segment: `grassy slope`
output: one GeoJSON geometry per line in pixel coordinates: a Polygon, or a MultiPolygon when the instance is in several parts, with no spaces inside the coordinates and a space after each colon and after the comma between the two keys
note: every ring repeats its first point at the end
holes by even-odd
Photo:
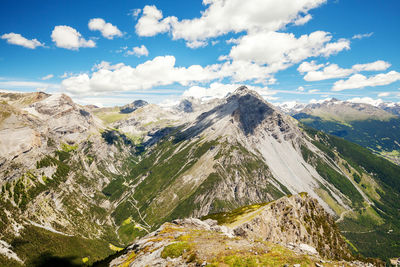
{"type": "Polygon", "coordinates": [[[358,209],[355,216],[346,217],[340,224],[343,233],[358,249],[365,256],[386,258],[400,256],[400,167],[374,154],[367,149],[338,137],[326,134],[310,128],[304,127],[308,134],[316,140],[318,140],[319,146],[324,146],[326,149],[335,150],[355,169],[361,174],[366,174],[371,175],[381,189],[375,189],[377,194],[379,194],[379,198],[371,198],[375,205],[368,208],[362,208],[358,209]],[[378,218],[384,219],[383,224],[378,218]]]}
{"type": "Polygon", "coordinates": [[[396,117],[386,120],[374,120],[370,119],[366,120],[354,120],[349,122],[343,123],[335,121],[326,120],[313,116],[305,114],[298,114],[293,116],[306,125],[316,129],[321,130],[329,134],[335,135],[360,145],[378,152],[384,151],[389,152],[400,150],[400,147],[393,142],[395,141],[399,142],[400,130],[400,119],[396,117]]]}
{"type": "Polygon", "coordinates": [[[67,263],[73,265],[82,265],[84,257],[88,259],[87,264],[90,264],[99,260],[112,253],[113,251],[109,248],[109,244],[103,240],[93,240],[75,237],[66,236],[48,231],[34,226],[27,226],[20,236],[14,239],[11,243],[13,250],[22,259],[26,259],[25,264],[28,266],[37,266],[42,264],[59,263],[67,263]]]}
{"type": "MultiPolygon", "coordinates": [[[[17,222],[24,224],[20,218],[31,201],[35,201],[36,197],[46,192],[59,191],[59,187],[66,181],[69,176],[73,176],[76,183],[85,188],[93,188],[93,183],[97,181],[97,177],[84,176],[82,161],[93,162],[96,157],[91,148],[91,143],[87,141],[79,146],[70,146],[62,143],[60,148],[38,160],[35,169],[28,171],[20,178],[7,183],[0,188],[0,223],[1,239],[12,245],[14,252],[29,264],[36,265],[42,262],[51,261],[68,264],[82,264],[82,258],[87,258],[87,263],[91,263],[105,257],[114,252],[108,248],[109,242],[118,245],[120,242],[115,234],[115,229],[106,225],[101,226],[95,223],[96,219],[101,222],[106,220],[110,213],[98,205],[107,198],[99,192],[95,192],[92,198],[88,199],[77,191],[70,192],[62,201],[63,208],[74,228],[68,230],[86,235],[91,234],[98,234],[101,229],[102,235],[98,240],[60,235],[35,227],[28,225],[20,237],[16,237],[6,232],[8,224],[12,224],[8,219],[4,210],[8,210],[17,222]],[[51,177],[44,176],[42,169],[50,166],[54,167],[56,171],[51,177]],[[87,208],[83,214],[77,210],[77,206],[87,208]],[[10,203],[11,199],[16,202],[17,208],[10,203]],[[83,152],[86,156],[79,155],[83,152]]],[[[95,175],[105,175],[112,178],[112,174],[104,171],[101,164],[97,166],[102,174],[96,173],[95,175]]],[[[12,266],[6,258],[0,257],[0,266],[12,266]]],[[[56,223],[52,226],[59,231],[67,230],[56,223]]]]}

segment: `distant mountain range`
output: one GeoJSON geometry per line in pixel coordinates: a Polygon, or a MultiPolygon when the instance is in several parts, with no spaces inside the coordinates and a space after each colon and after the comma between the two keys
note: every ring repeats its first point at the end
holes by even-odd
{"type": "Polygon", "coordinates": [[[375,106],[363,103],[356,103],[335,99],[331,99],[323,102],[305,105],[291,105],[290,108],[286,105],[282,105],[282,109],[291,114],[295,118],[306,125],[333,135],[339,136],[363,146],[388,159],[397,164],[400,164],[400,119],[399,115],[400,105],[395,103],[380,103],[375,106]]]}
{"type": "MultiPolygon", "coordinates": [[[[103,259],[157,229],[166,222],[191,217],[200,217],[223,212],[227,213],[240,207],[273,201],[285,196],[305,192],[310,199],[315,199],[328,215],[309,218],[308,241],[298,241],[294,248],[304,243],[317,249],[326,241],[314,240],[311,235],[332,219],[336,222],[352,254],[385,259],[400,255],[400,167],[353,143],[307,126],[304,120],[317,117],[335,124],[353,127],[360,116],[368,114],[363,120],[387,121],[398,120],[396,116],[380,109],[341,103],[347,110],[335,109],[335,101],[310,108],[301,113],[310,117],[300,118],[301,123],[264,100],[261,96],[245,87],[241,87],[225,98],[204,103],[194,99],[187,99],[175,107],[165,108],[140,100],[124,107],[102,108],[78,105],[65,95],[0,93],[0,186],[0,262],[6,265],[37,265],[54,261],[68,261],[72,264],[90,264],[103,259]]],[[[375,147],[385,142],[380,139],[375,147]]]]}

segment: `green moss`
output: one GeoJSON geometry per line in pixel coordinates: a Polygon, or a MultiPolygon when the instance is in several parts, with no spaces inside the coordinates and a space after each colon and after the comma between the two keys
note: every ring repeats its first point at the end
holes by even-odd
{"type": "Polygon", "coordinates": [[[182,241],[184,242],[179,242],[173,243],[165,247],[161,253],[161,257],[164,258],[168,258],[168,257],[172,258],[176,258],[182,256],[184,252],[186,252],[190,250],[190,246],[188,242],[182,241]]]}
{"type": "Polygon", "coordinates": [[[75,145],[70,145],[63,143],[61,145],[61,150],[68,153],[69,152],[77,150],[78,146],[77,144],[75,145]]]}
{"type": "Polygon", "coordinates": [[[229,212],[224,212],[212,214],[202,217],[203,220],[210,219],[217,220],[218,224],[229,224],[235,222],[238,218],[239,217],[252,212],[270,203],[270,202],[267,203],[255,204],[241,207],[233,210],[229,212]]]}

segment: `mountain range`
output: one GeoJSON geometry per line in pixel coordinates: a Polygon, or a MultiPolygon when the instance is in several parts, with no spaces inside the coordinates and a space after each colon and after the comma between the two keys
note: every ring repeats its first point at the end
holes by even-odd
{"type": "MultiPolygon", "coordinates": [[[[72,264],[93,264],[152,233],[167,222],[191,217],[215,219],[220,224],[218,214],[225,214],[250,205],[276,201],[283,197],[302,193],[307,195],[307,201],[294,205],[295,210],[301,210],[303,203],[317,203],[327,216],[301,218],[311,228],[307,231],[310,242],[294,239],[293,251],[304,243],[319,250],[321,260],[333,250],[332,246],[321,249],[328,241],[311,238],[327,222],[338,225],[335,235],[344,250],[356,256],[386,259],[400,255],[400,167],[380,156],[383,151],[396,150],[395,142],[398,117],[382,109],[342,102],[336,100],[304,108],[292,117],[266,101],[255,92],[244,87],[240,87],[223,99],[217,99],[204,103],[195,99],[185,99],[177,107],[165,108],[142,101],[137,101],[123,107],[104,108],[77,105],[66,94],[52,95],[41,93],[0,93],[0,171],[1,175],[0,224],[0,261],[5,265],[38,265],[55,260],[65,260],[72,264]],[[375,127],[388,133],[374,136],[362,129],[358,121],[392,123],[393,128],[375,127]],[[341,127],[355,128],[358,135],[347,129],[347,134],[339,134],[341,127]]],[[[283,214],[291,201],[283,204],[283,214]]],[[[277,243],[284,240],[268,240],[277,243]]]]}
{"type": "Polygon", "coordinates": [[[327,133],[338,136],[367,148],[375,153],[388,159],[396,164],[400,164],[400,119],[398,112],[400,106],[395,103],[381,103],[378,105],[372,105],[364,103],[356,103],[345,101],[341,101],[335,98],[318,103],[300,106],[295,106],[291,109],[286,109],[292,116],[301,122],[309,126],[327,133]]]}

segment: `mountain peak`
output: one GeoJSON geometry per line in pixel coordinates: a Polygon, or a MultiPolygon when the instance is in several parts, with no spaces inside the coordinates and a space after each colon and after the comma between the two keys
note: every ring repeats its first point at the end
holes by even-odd
{"type": "Polygon", "coordinates": [[[234,92],[234,94],[240,94],[244,92],[249,92],[252,90],[248,89],[248,87],[243,85],[243,86],[238,87],[234,92]]]}
{"type": "Polygon", "coordinates": [[[265,100],[255,91],[250,89],[246,86],[240,86],[230,95],[228,95],[228,98],[232,96],[237,96],[252,95],[257,98],[262,99],[264,102],[265,100]]]}

